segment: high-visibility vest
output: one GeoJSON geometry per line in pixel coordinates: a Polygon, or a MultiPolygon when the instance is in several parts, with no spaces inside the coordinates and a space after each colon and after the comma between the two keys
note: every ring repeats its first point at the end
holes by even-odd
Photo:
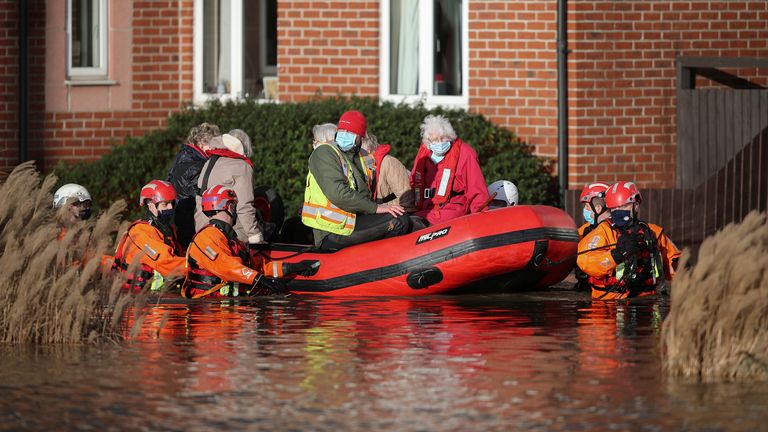
{"type": "MultiPolygon", "coordinates": [[[[354,230],[356,221],[356,215],[341,209],[332,203],[325,195],[310,170],[307,176],[306,182],[304,203],[302,208],[301,219],[306,226],[339,235],[351,235],[354,230]]],[[[374,187],[372,183],[375,176],[375,160],[371,155],[361,149],[359,155],[363,168],[369,190],[374,187]]],[[[339,158],[342,171],[347,178],[349,187],[355,190],[358,189],[351,164],[348,160],[334,144],[323,144],[332,147],[339,158]]]]}

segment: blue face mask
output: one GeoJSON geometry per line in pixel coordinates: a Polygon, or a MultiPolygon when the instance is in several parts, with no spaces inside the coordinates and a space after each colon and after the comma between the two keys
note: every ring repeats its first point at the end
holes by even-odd
{"type": "Polygon", "coordinates": [[[613,225],[619,228],[625,227],[631,224],[633,220],[632,211],[630,210],[612,210],[611,213],[611,220],[613,225]]]}
{"type": "Polygon", "coordinates": [[[443,160],[445,156],[444,155],[440,156],[438,156],[433,153],[434,154],[430,155],[430,159],[436,164],[438,164],[443,160]]]}
{"type": "Polygon", "coordinates": [[[337,145],[342,151],[346,152],[352,149],[355,145],[357,136],[350,132],[345,131],[341,131],[336,134],[336,141],[337,145]]]}
{"type": "Polygon", "coordinates": [[[583,217],[585,221],[591,225],[595,225],[595,216],[593,212],[585,208],[584,210],[583,208],[583,217]]]}
{"type": "Polygon", "coordinates": [[[429,143],[429,148],[435,156],[441,157],[445,155],[449,151],[451,147],[451,141],[443,141],[445,142],[433,143],[429,143]]]}

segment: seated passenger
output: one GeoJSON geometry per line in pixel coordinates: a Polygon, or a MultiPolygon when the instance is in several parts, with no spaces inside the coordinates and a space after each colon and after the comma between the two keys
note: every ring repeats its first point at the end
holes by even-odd
{"type": "Polygon", "coordinates": [[[175,211],[175,224],[179,241],[185,250],[195,232],[194,216],[196,203],[195,198],[200,192],[197,185],[200,172],[208,159],[206,152],[211,149],[209,143],[216,136],[220,135],[218,126],[206,122],[193,127],[190,131],[186,141],[177,154],[167,176],[166,181],[170,182],[177,191],[178,199],[175,211]]]}
{"type": "Polygon", "coordinates": [[[54,192],[53,203],[53,209],[59,209],[58,222],[62,230],[62,234],[65,232],[66,228],[70,227],[79,221],[90,219],[91,213],[92,201],[91,196],[87,190],[82,185],[70,183],[62,186],[54,192]]]}
{"type": "Polygon", "coordinates": [[[362,138],[366,132],[366,119],[359,111],[348,111],[343,114],[339,121],[335,144],[322,143],[315,148],[309,158],[309,172],[307,176],[304,203],[302,210],[302,222],[314,230],[315,245],[322,249],[337,249],[374,240],[396,236],[410,232],[411,222],[401,205],[387,204],[378,204],[373,200],[374,176],[374,160],[361,148],[362,138]]]}
{"type": "Polygon", "coordinates": [[[406,212],[414,211],[415,196],[410,184],[410,174],[406,167],[396,158],[389,154],[391,148],[389,144],[379,144],[377,137],[368,131],[362,141],[362,148],[369,154],[373,155],[375,163],[375,189],[373,193],[373,199],[378,204],[389,203],[402,206],[406,212]]]}
{"type": "Polygon", "coordinates": [[[488,186],[488,191],[490,202],[488,206],[491,209],[508,207],[518,205],[518,190],[514,183],[506,180],[499,180],[488,186]]]}
{"type": "Polygon", "coordinates": [[[481,211],[487,203],[489,196],[476,153],[470,146],[459,139],[450,122],[442,116],[428,115],[424,120],[421,126],[422,143],[416,156],[411,174],[411,184],[416,196],[416,215],[423,217],[431,224],[435,224],[468,214],[481,211]]]}
{"type": "Polygon", "coordinates": [[[182,295],[189,298],[220,297],[269,294],[286,292],[284,283],[277,278],[293,274],[308,276],[315,274],[320,266],[319,260],[306,260],[296,263],[283,263],[279,261],[268,261],[261,255],[251,256],[246,244],[238,239],[233,227],[237,218],[238,199],[233,189],[217,184],[203,192],[201,205],[202,211],[209,218],[209,223],[196,233],[187,252],[187,276],[182,287],[182,295]]]}
{"type": "Polygon", "coordinates": [[[140,262],[140,267],[135,273],[129,274],[125,287],[136,290],[140,289],[151,279],[150,289],[157,292],[169,278],[184,275],[184,263],[183,251],[177,240],[173,224],[175,202],[177,194],[173,186],[168,182],[154,179],[141,189],[139,203],[145,210],[145,215],[140,219],[132,223],[121,238],[116,249],[112,269],[121,272],[127,272],[136,259],[140,262]]]}
{"type": "MultiPolygon", "coordinates": [[[[234,230],[241,241],[251,244],[266,243],[264,226],[259,222],[254,205],[253,163],[250,158],[253,153],[250,139],[246,133],[239,129],[235,129],[226,134],[213,138],[210,143],[211,149],[207,151],[209,158],[204,166],[197,183],[199,190],[203,191],[214,185],[222,185],[233,189],[238,197],[237,219],[234,225],[234,230]]],[[[200,198],[198,195],[195,213],[195,226],[198,231],[208,224],[208,219],[203,213],[200,206],[200,198]]]]}
{"type": "Polygon", "coordinates": [[[637,212],[642,197],[633,182],[618,182],[606,190],[605,203],[610,212],[610,219],[601,222],[579,242],[577,264],[588,276],[588,281],[592,289],[592,299],[621,299],[658,293],[666,294],[665,279],[672,280],[680,252],[659,226],[647,223],[638,219],[637,212]]]}
{"type": "Polygon", "coordinates": [[[318,146],[322,144],[333,144],[337,130],[336,124],[331,123],[326,123],[322,124],[316,125],[313,128],[313,142],[312,144],[313,150],[318,146]]]}

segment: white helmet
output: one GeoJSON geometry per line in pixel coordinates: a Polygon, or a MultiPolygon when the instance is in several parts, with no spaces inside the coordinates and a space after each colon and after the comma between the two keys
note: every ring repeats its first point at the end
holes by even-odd
{"type": "Polygon", "coordinates": [[[66,184],[61,187],[54,193],[53,202],[53,208],[59,208],[71,199],[76,199],[81,202],[92,200],[91,196],[87,190],[81,185],[69,183],[71,184],[66,184]]]}
{"type": "Polygon", "coordinates": [[[488,192],[491,196],[495,193],[494,201],[502,201],[506,202],[506,206],[513,206],[518,204],[518,189],[512,182],[505,180],[500,180],[492,183],[488,188],[488,192]]]}

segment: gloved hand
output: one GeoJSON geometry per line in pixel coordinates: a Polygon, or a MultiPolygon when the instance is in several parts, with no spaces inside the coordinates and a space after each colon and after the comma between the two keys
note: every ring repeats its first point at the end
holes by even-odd
{"type": "Polygon", "coordinates": [[[258,222],[260,226],[264,240],[268,242],[275,232],[277,226],[275,223],[262,220],[258,222]]]}
{"type": "Polygon", "coordinates": [[[282,266],[283,275],[287,275],[296,274],[306,277],[316,274],[319,269],[320,265],[320,260],[304,260],[296,263],[283,263],[282,266]]]}
{"type": "Polygon", "coordinates": [[[627,233],[623,233],[619,235],[615,248],[611,251],[611,255],[615,262],[618,263],[625,261],[630,256],[638,251],[638,243],[633,235],[627,233]]]}
{"type": "Polygon", "coordinates": [[[283,294],[287,293],[287,289],[285,283],[279,279],[270,278],[260,274],[253,283],[250,295],[264,295],[283,294]]]}

